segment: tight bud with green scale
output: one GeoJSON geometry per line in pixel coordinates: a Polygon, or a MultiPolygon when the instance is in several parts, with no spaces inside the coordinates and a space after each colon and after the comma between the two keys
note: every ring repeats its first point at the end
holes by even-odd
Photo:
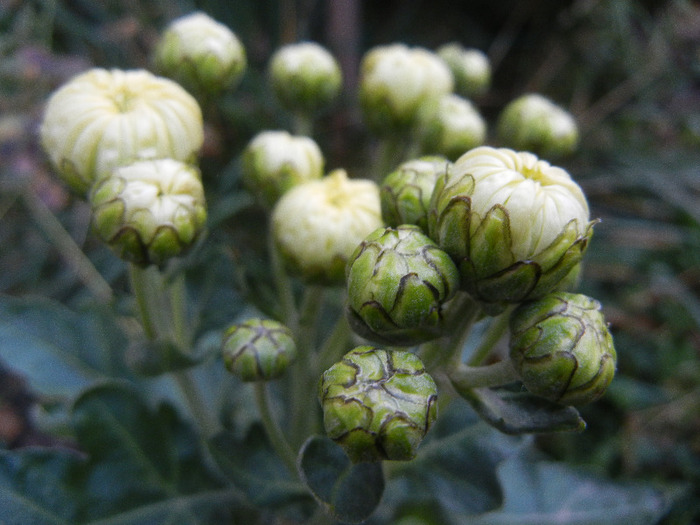
{"type": "Polygon", "coordinates": [[[285,131],[265,131],[256,135],[248,144],[242,153],[242,179],[245,186],[264,206],[271,208],[283,194],[293,187],[305,182],[321,178],[324,173],[324,157],[318,145],[313,139],[303,136],[294,136],[285,131]]]}
{"type": "Polygon", "coordinates": [[[247,66],[245,49],[235,34],[227,27],[201,12],[196,12],[174,20],[165,30],[155,49],[155,65],[160,72],[176,80],[195,93],[218,93],[224,89],[234,87],[239,81],[247,66]]]}
{"type": "Polygon", "coordinates": [[[94,182],[110,175],[114,168],[139,160],[169,158],[186,162],[193,162],[203,143],[203,124],[201,110],[195,99],[177,83],[142,70],[129,71],[93,69],[75,77],[52,94],[47,104],[39,132],[42,145],[59,176],[71,189],[81,196],[86,196],[94,182]]]}
{"type": "Polygon", "coordinates": [[[368,236],[357,248],[349,260],[347,272],[348,316],[351,327],[361,336],[381,344],[411,346],[443,336],[443,305],[452,298],[459,288],[459,273],[448,254],[443,251],[416,226],[404,225],[397,228],[380,228],[368,236]]]}
{"type": "Polygon", "coordinates": [[[342,86],[342,73],[336,60],[325,48],[316,43],[310,42],[303,42],[284,46],[274,53],[269,64],[269,74],[273,91],[283,107],[288,110],[310,115],[328,106],[338,95],[342,86]]]}
{"type": "Polygon", "coordinates": [[[369,346],[360,346],[347,353],[342,360],[324,372],[320,380],[319,397],[323,410],[324,425],[327,435],[342,446],[351,460],[356,463],[386,460],[410,460],[416,455],[419,445],[437,417],[437,386],[417,356],[407,351],[389,351],[369,346]]]}
{"type": "Polygon", "coordinates": [[[470,151],[458,159],[447,173],[438,180],[431,201],[429,224],[430,237],[453,258],[460,269],[462,288],[479,301],[488,313],[498,313],[508,304],[541,297],[570,281],[569,277],[580,262],[589,242],[595,221],[590,221],[588,204],[582,191],[565,170],[551,165],[530,153],[482,146],[470,151]]]}
{"type": "Polygon", "coordinates": [[[580,405],[594,401],[603,394],[614,377],[616,364],[616,354],[612,338],[602,314],[600,302],[584,295],[559,292],[548,295],[536,301],[523,303],[512,314],[510,320],[510,354],[512,362],[527,389],[532,393],[564,405],[580,405]]]}
{"type": "Polygon", "coordinates": [[[548,99],[538,94],[525,94],[508,104],[503,110],[499,116],[497,124],[497,134],[500,141],[506,146],[522,150],[531,151],[541,156],[553,158],[572,153],[578,145],[578,128],[576,122],[571,114],[548,99]]]}
{"type": "Polygon", "coordinates": [[[424,232],[428,232],[428,211],[434,186],[440,176],[445,173],[450,163],[444,157],[436,156],[425,156],[418,159],[410,160],[400,165],[397,169],[386,176],[380,187],[380,193],[382,216],[387,225],[395,227],[405,224],[413,224],[419,226],[424,232]]]}
{"type": "Polygon", "coordinates": [[[206,205],[199,170],[193,166],[171,159],[161,159],[152,161],[142,161],[116,168],[109,177],[101,179],[93,188],[90,197],[93,215],[93,227],[96,233],[122,259],[143,266],[151,264],[161,265],[171,258],[182,253],[193,244],[205,227],[206,219],[206,205]]]}
{"type": "Polygon", "coordinates": [[[476,97],[486,92],[490,88],[492,74],[489,59],[482,51],[472,48],[466,48],[458,43],[449,43],[438,48],[437,53],[448,65],[454,77],[455,83],[455,92],[467,98],[476,97]]]}
{"type": "Polygon", "coordinates": [[[225,332],[222,345],[224,364],[229,371],[245,382],[256,381],[265,381],[280,378],[294,361],[297,353],[291,330],[283,324],[273,320],[255,318],[230,326],[225,332]]]}
{"type": "Polygon", "coordinates": [[[322,179],[301,184],[288,192],[279,200],[272,213],[272,225],[275,244],[288,268],[307,282],[331,285],[343,284],[346,264],[358,244],[370,233],[382,225],[378,185],[372,181],[348,178],[345,170],[335,170],[322,179]]]}
{"type": "Polygon", "coordinates": [[[401,44],[374,47],[366,53],[361,64],[359,94],[364,120],[372,132],[382,135],[397,133],[407,134],[413,130],[422,114],[435,110],[441,97],[453,90],[453,77],[446,64],[435,54],[425,49],[416,47],[412,48],[401,44]]]}
{"type": "Polygon", "coordinates": [[[437,111],[428,115],[421,124],[420,142],[424,153],[442,155],[453,161],[469,150],[485,143],[487,129],[485,120],[471,102],[455,94],[446,94],[439,100],[437,111]]]}

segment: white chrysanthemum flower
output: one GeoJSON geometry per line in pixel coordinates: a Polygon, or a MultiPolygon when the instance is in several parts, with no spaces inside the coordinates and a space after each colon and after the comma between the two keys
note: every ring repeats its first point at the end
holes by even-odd
{"type": "Polygon", "coordinates": [[[383,225],[380,206],[379,189],[375,182],[367,180],[349,180],[344,170],[336,170],[322,179],[305,183],[294,188],[284,195],[277,204],[272,215],[274,239],[283,257],[293,271],[306,280],[332,284],[339,284],[343,282],[346,264],[350,256],[361,241],[374,230],[383,225]]]}
{"type": "Polygon", "coordinates": [[[294,136],[285,131],[264,131],[255,136],[246,147],[242,156],[242,172],[243,182],[262,204],[269,207],[273,206],[282,195],[293,187],[303,182],[321,178],[323,174],[325,160],[319,147],[313,139],[303,136],[294,136]]]}
{"type": "Polygon", "coordinates": [[[201,183],[199,170],[192,166],[172,159],[160,159],[153,161],[141,161],[115,169],[112,175],[99,181],[94,187],[90,197],[93,211],[93,224],[98,236],[112,248],[121,258],[140,265],[161,264],[191,246],[204,227],[206,220],[206,209],[204,191],[201,183]]]}
{"type": "Polygon", "coordinates": [[[189,88],[201,92],[216,92],[233,86],[238,83],[247,66],[247,60],[244,47],[235,34],[226,26],[216,21],[204,13],[196,12],[173,21],[165,30],[155,50],[155,62],[158,69],[168,76],[177,80],[189,88]]]}
{"type": "Polygon", "coordinates": [[[114,168],[137,160],[167,158],[193,162],[203,142],[203,126],[201,110],[195,99],[176,83],[143,70],[130,71],[93,69],[74,78],[55,92],[48,101],[40,131],[41,143],[62,180],[80,195],[85,195],[94,182],[109,175],[114,168]]]}
{"type": "Polygon", "coordinates": [[[536,94],[526,94],[509,103],[504,109],[499,117],[497,125],[497,132],[500,139],[505,145],[521,150],[530,151],[543,156],[556,157],[573,152],[576,148],[578,143],[578,128],[575,120],[571,114],[542,95],[536,94]]]}
{"type": "Polygon", "coordinates": [[[284,46],[276,51],[270,60],[269,71],[272,86],[275,93],[282,105],[289,110],[307,113],[312,113],[328,105],[339,94],[342,84],[342,73],[336,60],[325,48],[316,43],[310,42],[303,42],[284,46]]]}
{"type": "Polygon", "coordinates": [[[430,235],[458,264],[462,277],[462,286],[476,298],[485,303],[504,304],[538,297],[561,285],[581,260],[592,232],[588,205],[582,191],[565,170],[551,165],[530,153],[482,146],[468,152],[458,159],[447,173],[438,180],[431,200],[429,222],[430,235]]]}
{"type": "Polygon", "coordinates": [[[416,123],[421,114],[432,109],[443,95],[451,92],[453,88],[453,78],[449,68],[436,54],[421,48],[410,48],[402,44],[387,45],[371,49],[364,57],[361,64],[360,99],[365,121],[375,132],[382,133],[398,131],[409,131],[416,123]]]}
{"type": "Polygon", "coordinates": [[[491,66],[488,58],[482,51],[472,48],[466,48],[457,43],[451,43],[440,47],[437,51],[438,56],[446,62],[452,71],[455,81],[455,91],[465,97],[474,97],[482,94],[487,91],[491,83],[491,66]]]}
{"type": "Polygon", "coordinates": [[[449,94],[442,97],[439,102],[437,112],[429,116],[423,124],[422,144],[424,153],[429,154],[438,154],[446,156],[449,160],[454,160],[467,151],[485,143],[487,129],[485,121],[474,105],[466,99],[454,94],[449,94]]]}

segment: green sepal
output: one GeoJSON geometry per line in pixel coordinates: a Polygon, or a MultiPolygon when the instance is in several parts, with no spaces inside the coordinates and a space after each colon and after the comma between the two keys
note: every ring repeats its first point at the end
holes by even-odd
{"type": "Polygon", "coordinates": [[[474,232],[469,235],[475,241],[471,243],[469,258],[472,268],[481,269],[472,277],[477,280],[488,276],[484,273],[492,268],[504,268],[513,264],[515,260],[511,247],[512,243],[511,235],[510,220],[507,210],[502,205],[495,205],[485,215],[474,232]]]}

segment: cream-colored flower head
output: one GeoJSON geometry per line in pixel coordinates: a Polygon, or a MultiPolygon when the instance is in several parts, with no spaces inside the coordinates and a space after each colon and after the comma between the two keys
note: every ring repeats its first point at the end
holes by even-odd
{"type": "Polygon", "coordinates": [[[292,271],[308,281],[329,284],[341,284],[344,280],[346,262],[357,246],[368,234],[383,225],[381,215],[379,189],[375,182],[367,180],[353,180],[348,178],[344,170],[335,170],[322,179],[305,183],[294,188],[284,195],[277,204],[272,216],[274,239],[285,261],[292,271]]]}
{"type": "Polygon", "coordinates": [[[227,27],[201,12],[196,12],[174,20],[165,30],[155,50],[156,67],[166,75],[177,80],[187,87],[197,92],[217,92],[223,89],[232,87],[238,83],[247,66],[247,60],[244,47],[235,34],[227,27]]]}
{"type": "Polygon", "coordinates": [[[456,94],[447,94],[440,99],[437,112],[429,116],[423,124],[422,145],[424,154],[436,154],[443,155],[453,161],[472,148],[482,145],[486,139],[486,122],[472,103],[456,94]]]}
{"type": "MultiPolygon", "coordinates": [[[[508,212],[510,220],[511,248],[516,259],[527,259],[549,246],[571,220],[575,221],[578,235],[584,235],[589,223],[589,208],[582,190],[564,169],[552,165],[528,152],[517,152],[504,148],[481,147],[471,150],[458,159],[453,166],[453,175],[470,174],[476,183],[471,197],[472,213],[483,218],[495,205],[502,205],[508,212]]],[[[472,224],[472,233],[476,230],[478,224],[472,224]]]]}
{"type": "Polygon", "coordinates": [[[242,156],[242,180],[245,185],[264,206],[272,207],[283,194],[293,187],[303,182],[322,178],[325,161],[322,153],[315,140],[304,136],[294,136],[285,131],[264,131],[255,136],[246,147],[242,156]]]}
{"type": "Polygon", "coordinates": [[[195,160],[203,142],[203,126],[201,110],[195,99],[179,85],[171,80],[156,76],[144,70],[115,70],[93,69],[74,78],[55,92],[48,101],[40,130],[41,143],[60,178],[79,195],[85,196],[94,182],[108,176],[114,168],[137,160],[167,158],[190,162],[195,160]]]}
{"type": "Polygon", "coordinates": [[[206,209],[204,193],[198,168],[172,159],[160,159],[153,161],[141,161],[115,169],[112,175],[99,181],[94,187],[90,197],[93,211],[93,225],[98,236],[105,242],[123,259],[141,265],[155,264],[160,265],[192,245],[205,226],[206,218],[206,209]]]}
{"type": "Polygon", "coordinates": [[[560,107],[544,96],[537,94],[525,94],[508,104],[503,110],[498,119],[497,130],[499,138],[506,146],[521,150],[529,151],[545,157],[554,158],[574,152],[578,144],[578,128],[574,117],[567,111],[560,107]]]}
{"type": "Polygon", "coordinates": [[[360,89],[360,101],[366,123],[376,133],[408,132],[416,123],[421,114],[434,108],[441,97],[453,90],[453,76],[446,63],[434,53],[422,48],[411,48],[402,44],[374,47],[364,56],[361,66],[360,89]]]}
{"type": "Polygon", "coordinates": [[[342,73],[336,60],[325,48],[314,42],[302,42],[284,46],[277,50],[270,60],[269,71],[272,87],[281,104],[288,110],[310,114],[324,108],[339,94],[342,84],[342,73]]]}
{"type": "Polygon", "coordinates": [[[490,88],[492,74],[489,59],[482,51],[472,48],[466,48],[458,43],[452,43],[441,46],[436,53],[447,63],[453,74],[455,81],[455,92],[467,98],[479,96],[490,88]]]}
{"type": "Polygon", "coordinates": [[[463,287],[476,298],[486,303],[502,304],[540,297],[558,287],[579,263],[592,233],[592,223],[589,219],[589,208],[582,190],[563,169],[553,166],[530,153],[482,146],[468,152],[458,159],[447,173],[438,180],[431,199],[429,222],[430,236],[451,255],[460,268],[463,287]]]}

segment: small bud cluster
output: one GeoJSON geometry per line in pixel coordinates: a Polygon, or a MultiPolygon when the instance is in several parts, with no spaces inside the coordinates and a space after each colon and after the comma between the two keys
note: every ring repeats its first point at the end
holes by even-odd
{"type": "MultiPolygon", "coordinates": [[[[295,135],[283,130],[262,130],[251,138],[240,155],[240,182],[268,215],[272,253],[283,263],[272,267],[300,279],[294,285],[346,286],[347,302],[344,313],[355,335],[386,347],[358,346],[322,374],[319,390],[326,433],[343,447],[352,461],[411,460],[437,414],[437,386],[416,353],[425,342],[435,351],[450,344],[456,325],[481,315],[499,315],[510,308],[510,361],[527,391],[558,404],[580,404],[595,400],[605,391],[615,372],[615,349],[596,300],[568,292],[577,277],[594,228],[584,193],[568,172],[541,159],[573,152],[578,140],[576,122],[566,111],[540,95],[524,95],[506,106],[499,117],[496,134],[505,147],[487,147],[488,128],[475,102],[491,85],[491,67],[485,54],[453,42],[434,51],[400,44],[379,46],[368,51],[360,63],[358,95],[364,124],[380,140],[401,147],[387,148],[380,181],[350,177],[342,167],[326,173],[326,158],[308,130],[313,117],[337,99],[344,81],[337,61],[317,43],[303,42],[284,46],[271,55],[266,76],[278,102],[295,120],[295,135]],[[396,347],[420,347],[414,353],[396,347]]],[[[205,230],[207,213],[201,174],[195,163],[204,139],[202,113],[196,100],[176,82],[144,72],[94,69],[74,78],[50,97],[40,132],[43,146],[64,183],[91,203],[95,233],[121,258],[138,266],[163,265],[193,246],[205,230]]],[[[238,83],[247,67],[245,50],[232,31],[200,12],[176,20],[166,28],[154,51],[155,67],[209,102],[238,83]]],[[[255,318],[227,327],[222,346],[224,365],[243,381],[266,381],[280,377],[295,359],[297,353],[291,330],[278,321],[255,318]]],[[[303,324],[298,310],[291,314],[295,335],[303,324]]],[[[309,358],[306,364],[324,363],[324,359],[309,358]]]]}

